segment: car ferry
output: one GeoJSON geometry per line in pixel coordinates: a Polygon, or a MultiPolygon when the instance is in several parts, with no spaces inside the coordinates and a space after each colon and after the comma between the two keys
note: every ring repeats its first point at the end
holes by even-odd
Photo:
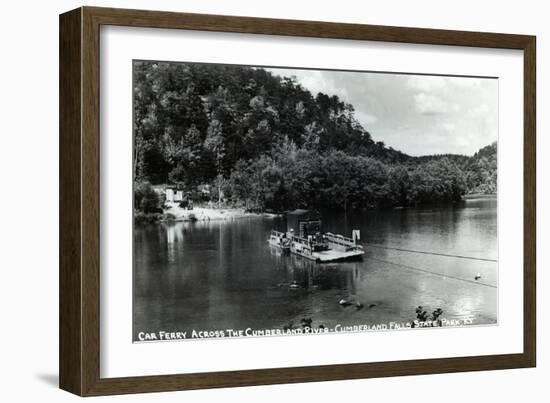
{"type": "Polygon", "coordinates": [[[321,231],[321,221],[317,213],[306,210],[297,210],[287,213],[287,232],[272,231],[268,240],[268,243],[273,246],[279,248],[285,253],[291,253],[321,263],[350,260],[355,259],[361,259],[365,252],[362,246],[356,243],[360,238],[360,234],[359,230],[352,230],[352,238],[345,237],[341,235],[328,232],[323,234],[321,231]]]}

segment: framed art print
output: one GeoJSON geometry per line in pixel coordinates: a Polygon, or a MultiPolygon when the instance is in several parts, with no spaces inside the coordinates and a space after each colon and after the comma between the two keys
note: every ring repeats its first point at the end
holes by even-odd
{"type": "Polygon", "coordinates": [[[528,367],[535,366],[535,40],[533,36],[83,7],[60,16],[60,386],[82,396],[528,367]]]}

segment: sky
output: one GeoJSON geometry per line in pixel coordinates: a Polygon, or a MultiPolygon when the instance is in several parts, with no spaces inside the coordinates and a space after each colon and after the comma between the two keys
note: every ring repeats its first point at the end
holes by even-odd
{"type": "Polygon", "coordinates": [[[268,68],[273,74],[290,77],[294,76],[298,82],[315,96],[319,92],[337,96],[355,107],[355,117],[371,135],[375,141],[382,141],[388,146],[414,156],[450,153],[457,154],[472,155],[481,148],[497,140],[498,132],[498,79],[377,73],[286,69],[268,68]]]}

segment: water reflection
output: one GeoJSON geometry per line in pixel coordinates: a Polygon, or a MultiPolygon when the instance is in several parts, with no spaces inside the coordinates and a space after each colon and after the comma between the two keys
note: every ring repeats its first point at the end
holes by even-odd
{"type": "Polygon", "coordinates": [[[288,255],[282,254],[279,248],[270,246],[270,253],[274,258],[275,268],[279,273],[280,278],[284,279],[284,282],[278,283],[277,287],[288,287],[295,290],[299,289],[308,291],[325,290],[348,290],[353,292],[360,273],[359,268],[357,263],[352,263],[345,267],[339,264],[334,263],[330,264],[319,264],[307,259],[304,259],[294,255],[288,255]]]}

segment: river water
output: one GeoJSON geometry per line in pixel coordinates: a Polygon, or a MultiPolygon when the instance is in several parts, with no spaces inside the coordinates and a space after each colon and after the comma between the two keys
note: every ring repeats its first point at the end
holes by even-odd
{"type": "Polygon", "coordinates": [[[429,312],[441,307],[445,320],[457,319],[462,324],[484,325],[497,323],[497,212],[496,197],[467,200],[450,206],[352,213],[323,213],[323,230],[350,236],[352,229],[359,229],[366,253],[362,261],[327,264],[319,264],[294,256],[283,256],[266,243],[271,229],[285,230],[285,218],[250,217],[224,221],[164,223],[134,228],[133,320],[135,341],[140,332],[170,332],[213,331],[223,329],[280,329],[290,325],[300,327],[301,318],[311,318],[313,327],[323,326],[329,328],[361,324],[409,323],[416,319],[415,308],[420,305],[429,312]],[[338,303],[343,298],[363,304],[361,310],[353,306],[344,307],[338,303]],[[478,260],[413,252],[409,250],[484,259],[478,260]]]}

